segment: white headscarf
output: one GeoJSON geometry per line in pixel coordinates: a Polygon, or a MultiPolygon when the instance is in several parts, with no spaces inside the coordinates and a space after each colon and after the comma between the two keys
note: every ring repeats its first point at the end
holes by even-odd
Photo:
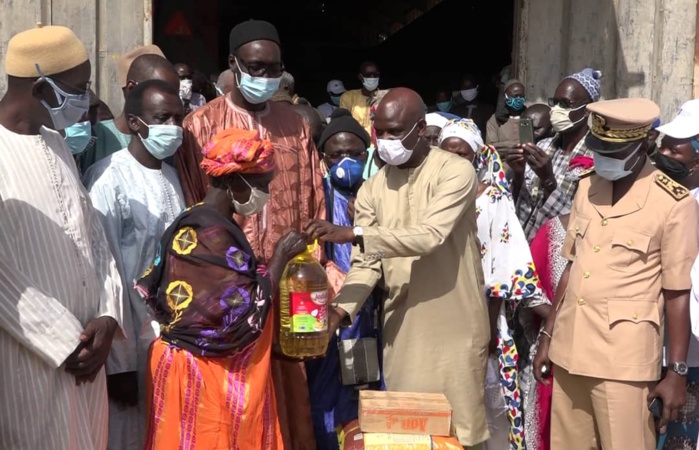
{"type": "Polygon", "coordinates": [[[441,129],[448,123],[448,119],[439,114],[435,113],[430,113],[425,116],[426,124],[428,126],[435,126],[441,129]]]}
{"type": "Polygon", "coordinates": [[[475,123],[470,119],[454,119],[448,121],[446,125],[443,127],[439,137],[439,145],[446,139],[452,137],[457,137],[463,140],[469,144],[474,152],[479,152],[485,145],[479,129],[475,123]]]}

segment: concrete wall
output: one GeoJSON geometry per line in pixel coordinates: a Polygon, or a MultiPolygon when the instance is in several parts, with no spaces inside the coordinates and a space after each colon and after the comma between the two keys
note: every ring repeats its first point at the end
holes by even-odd
{"type": "MultiPolygon", "coordinates": [[[[0,58],[3,62],[9,40],[16,33],[35,26],[37,21],[49,25],[62,25],[70,27],[81,39],[87,47],[92,65],[92,88],[111,108],[114,114],[119,114],[123,105],[123,96],[117,82],[116,61],[125,52],[139,45],[150,42],[152,38],[151,18],[152,14],[152,0],[0,0],[0,58]]],[[[0,93],[4,93],[6,88],[6,76],[3,63],[0,69],[0,93]]]]}
{"type": "Polygon", "coordinates": [[[604,98],[627,97],[648,97],[661,106],[663,121],[671,120],[683,102],[692,98],[693,92],[695,44],[697,17],[697,0],[518,0],[517,72],[528,89],[528,99],[543,102],[552,95],[562,77],[587,67],[601,70],[603,74],[603,94],[604,98]]]}

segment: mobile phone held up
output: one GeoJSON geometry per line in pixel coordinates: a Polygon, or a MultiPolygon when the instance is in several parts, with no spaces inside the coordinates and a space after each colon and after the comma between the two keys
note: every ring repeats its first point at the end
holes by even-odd
{"type": "Polygon", "coordinates": [[[533,126],[531,119],[520,119],[519,128],[519,138],[520,144],[534,143],[533,126]]]}
{"type": "Polygon", "coordinates": [[[648,407],[649,410],[653,416],[657,419],[663,418],[662,417],[663,407],[663,400],[659,397],[655,397],[651,402],[648,407]]]}

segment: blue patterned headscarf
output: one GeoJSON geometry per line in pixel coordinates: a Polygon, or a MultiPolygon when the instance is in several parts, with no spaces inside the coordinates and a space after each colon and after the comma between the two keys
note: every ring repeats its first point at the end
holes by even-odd
{"type": "Polygon", "coordinates": [[[601,96],[601,85],[602,71],[594,70],[590,68],[586,68],[565,78],[566,79],[573,79],[579,82],[588,93],[593,102],[599,101],[601,96]]]}

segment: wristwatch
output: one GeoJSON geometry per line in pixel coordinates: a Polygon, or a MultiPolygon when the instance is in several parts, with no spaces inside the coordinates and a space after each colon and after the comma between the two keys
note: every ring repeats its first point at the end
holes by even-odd
{"type": "Polygon", "coordinates": [[[669,369],[675,372],[679,375],[682,376],[686,376],[688,373],[689,368],[686,362],[675,362],[669,364],[669,369]]]}
{"type": "Polygon", "coordinates": [[[361,227],[354,227],[353,229],[353,233],[355,237],[354,240],[353,245],[363,245],[362,241],[363,237],[363,228],[361,227]]]}

